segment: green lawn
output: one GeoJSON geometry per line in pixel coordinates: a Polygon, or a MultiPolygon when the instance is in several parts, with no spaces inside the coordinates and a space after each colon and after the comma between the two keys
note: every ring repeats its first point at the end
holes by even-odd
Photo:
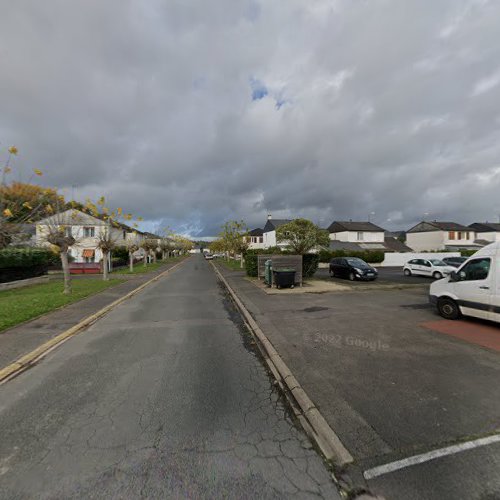
{"type": "Polygon", "coordinates": [[[134,269],[132,273],[130,272],[128,268],[116,271],[117,274],[139,274],[154,271],[159,269],[163,266],[169,263],[173,263],[181,261],[185,257],[174,257],[166,259],[162,261],[157,261],[159,262],[149,264],[146,266],[141,262],[134,264],[134,269]]]}
{"type": "Polygon", "coordinates": [[[241,265],[239,260],[235,260],[231,259],[227,260],[225,258],[221,258],[217,260],[217,261],[226,267],[231,270],[238,271],[244,270],[246,268],[241,268],[241,265]]]}
{"type": "Polygon", "coordinates": [[[122,280],[112,279],[108,281],[104,281],[97,279],[72,279],[73,292],[70,296],[63,295],[63,285],[62,281],[57,281],[6,291],[0,291],[0,332],[5,329],[31,319],[58,308],[77,301],[124,281],[122,280]]]}

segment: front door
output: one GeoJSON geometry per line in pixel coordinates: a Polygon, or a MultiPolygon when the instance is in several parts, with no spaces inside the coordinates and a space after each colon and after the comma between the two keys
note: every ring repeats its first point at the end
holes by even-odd
{"type": "Polygon", "coordinates": [[[458,302],[464,314],[485,319],[491,319],[490,312],[491,299],[493,291],[491,289],[494,283],[490,275],[491,257],[483,257],[470,260],[457,272],[461,280],[455,283],[455,292],[458,298],[458,302]]]}

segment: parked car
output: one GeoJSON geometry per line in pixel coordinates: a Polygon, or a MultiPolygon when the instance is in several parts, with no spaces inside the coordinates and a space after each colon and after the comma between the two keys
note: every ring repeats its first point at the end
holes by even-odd
{"type": "Polygon", "coordinates": [[[446,257],[442,259],[445,264],[456,268],[460,267],[467,259],[467,257],[446,257]]]}
{"type": "Polygon", "coordinates": [[[441,279],[446,276],[456,269],[452,266],[448,265],[440,259],[413,259],[404,264],[403,271],[406,276],[419,275],[431,277],[435,279],[441,279]]]}
{"type": "Polygon", "coordinates": [[[372,281],[376,279],[378,275],[377,270],[358,257],[343,257],[341,258],[335,258],[330,261],[329,268],[330,277],[338,277],[348,279],[352,281],[357,280],[355,279],[372,281]]]}
{"type": "Polygon", "coordinates": [[[208,260],[212,260],[214,259],[214,255],[212,254],[205,254],[205,259],[208,260]]]}
{"type": "Polygon", "coordinates": [[[480,249],[457,270],[453,271],[448,278],[436,282],[431,285],[429,299],[431,303],[437,306],[438,311],[444,318],[454,320],[463,315],[476,317],[500,323],[500,242],[495,242],[480,249]]]}

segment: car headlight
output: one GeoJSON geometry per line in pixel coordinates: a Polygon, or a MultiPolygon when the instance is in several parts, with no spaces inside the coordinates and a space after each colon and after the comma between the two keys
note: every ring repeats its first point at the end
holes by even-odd
{"type": "Polygon", "coordinates": [[[354,268],[355,271],[359,274],[363,274],[363,271],[358,268],[354,268]]]}

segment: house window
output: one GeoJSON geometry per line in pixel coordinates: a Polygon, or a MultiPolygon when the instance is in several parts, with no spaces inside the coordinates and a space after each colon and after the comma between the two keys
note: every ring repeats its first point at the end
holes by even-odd
{"type": "Polygon", "coordinates": [[[72,237],[72,230],[71,226],[66,226],[64,229],[64,233],[66,237],[72,237]]]}
{"type": "Polygon", "coordinates": [[[468,231],[466,234],[466,239],[469,240],[470,238],[470,234],[468,231]]]}
{"type": "Polygon", "coordinates": [[[93,227],[84,227],[83,230],[83,236],[87,238],[90,237],[94,237],[95,235],[95,228],[93,227]]]}
{"type": "Polygon", "coordinates": [[[458,234],[457,240],[458,238],[458,240],[462,240],[463,238],[463,233],[459,231],[458,234]]]}
{"type": "Polygon", "coordinates": [[[126,238],[126,230],[123,230],[122,234],[123,236],[123,240],[127,239],[126,238]]]}
{"type": "Polygon", "coordinates": [[[84,249],[82,253],[82,255],[84,262],[89,263],[95,262],[95,253],[94,249],[84,249]]]}
{"type": "Polygon", "coordinates": [[[449,240],[455,240],[455,233],[454,231],[450,231],[448,235],[449,240]]]}
{"type": "Polygon", "coordinates": [[[363,241],[363,232],[357,232],[357,240],[359,241],[363,241]]]}
{"type": "Polygon", "coordinates": [[[263,236],[259,237],[259,243],[263,243],[263,237],[261,237],[263,236]]]}

